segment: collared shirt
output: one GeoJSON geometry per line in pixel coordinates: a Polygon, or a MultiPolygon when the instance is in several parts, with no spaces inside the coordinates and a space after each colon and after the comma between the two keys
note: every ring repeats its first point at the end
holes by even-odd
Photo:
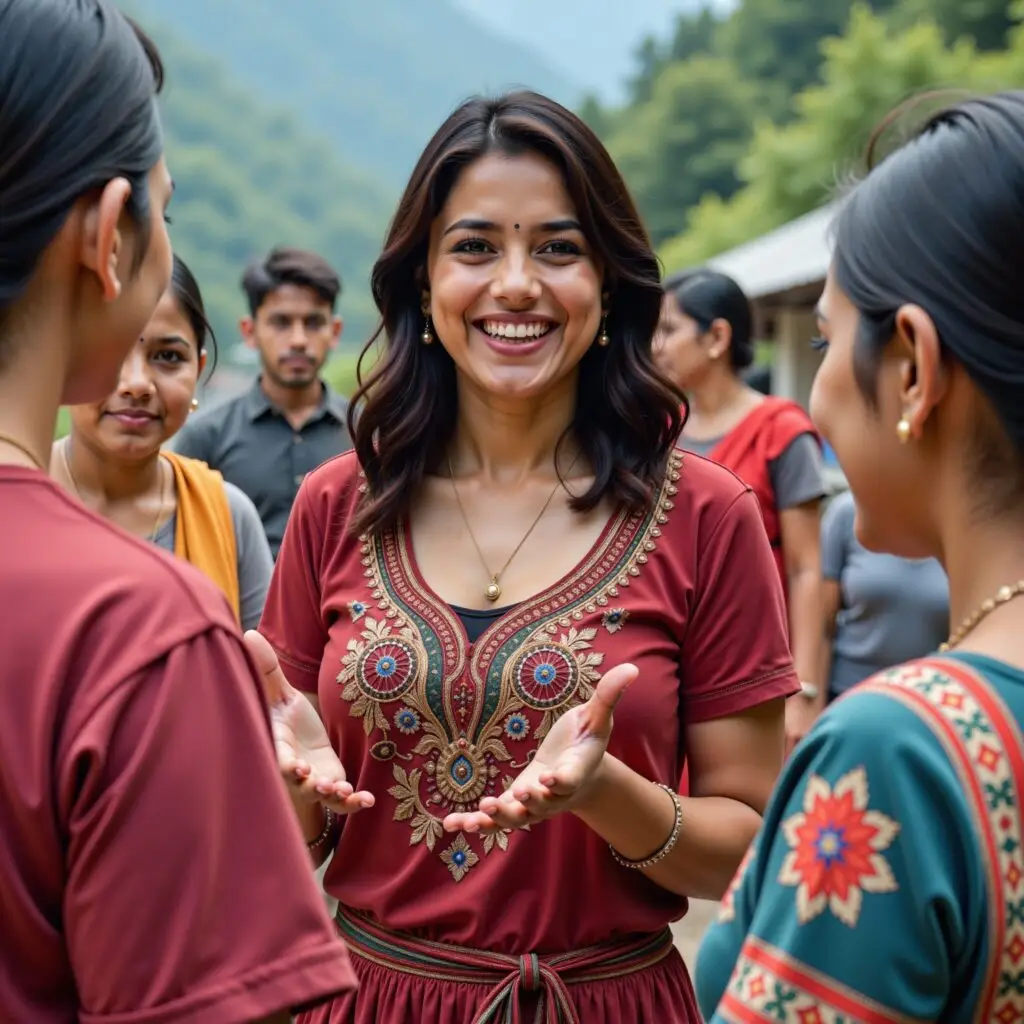
{"type": "Polygon", "coordinates": [[[181,454],[202,460],[249,496],[258,510],[273,554],[276,559],[294,500],[305,475],[326,460],[352,447],[346,425],[347,401],[325,385],[320,405],[299,429],[293,428],[281,410],[272,404],[257,379],[245,393],[193,416],[172,441],[172,447],[181,454]]]}

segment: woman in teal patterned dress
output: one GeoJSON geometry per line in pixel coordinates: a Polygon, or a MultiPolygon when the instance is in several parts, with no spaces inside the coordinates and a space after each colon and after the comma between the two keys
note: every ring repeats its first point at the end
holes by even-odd
{"type": "Polygon", "coordinates": [[[878,165],[852,193],[838,215],[833,262],[817,313],[826,353],[812,390],[811,413],[843,465],[858,505],[857,536],[866,547],[913,558],[937,556],[949,572],[952,632],[940,654],[874,676],[832,706],[796,751],[780,779],[764,820],[699,954],[697,988],[703,1014],[714,1022],[991,1021],[1013,1024],[1024,1017],[1024,856],[1020,810],[1024,786],[1024,599],[1024,469],[1024,92],[967,101],[931,117],[917,136],[878,165]]]}

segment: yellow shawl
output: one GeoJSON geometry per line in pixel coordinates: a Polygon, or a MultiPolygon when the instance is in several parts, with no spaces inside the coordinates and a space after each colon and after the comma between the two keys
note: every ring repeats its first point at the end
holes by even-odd
{"type": "Polygon", "coordinates": [[[237,549],[233,522],[222,475],[202,462],[164,449],[161,454],[173,468],[177,497],[177,512],[174,548],[175,555],[186,560],[210,578],[225,594],[237,619],[240,618],[240,600],[237,563],[237,549]]]}

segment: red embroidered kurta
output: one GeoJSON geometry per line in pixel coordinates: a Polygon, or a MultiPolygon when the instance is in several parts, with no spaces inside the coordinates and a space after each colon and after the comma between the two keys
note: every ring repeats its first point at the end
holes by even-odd
{"type": "MultiPolygon", "coordinates": [[[[566,952],[613,938],[657,931],[686,912],[686,901],[616,863],[601,838],[569,813],[530,829],[488,837],[443,832],[443,816],[508,787],[562,710],[589,697],[601,672],[622,661],[634,662],[641,674],[619,705],[609,751],[649,779],[675,785],[683,767],[683,724],[712,720],[797,691],[787,639],[784,601],[756,499],[733,475],[702,458],[675,452],[653,509],[614,515],[584,561],[568,576],[500,618],[471,646],[456,614],[431,591],[418,572],[407,526],[375,539],[355,538],[347,530],[363,484],[354,452],[327,462],[307,477],[295,503],[261,624],[294,685],[319,696],[324,723],[354,785],[375,793],[377,804],[347,820],[325,879],[326,889],[346,907],[366,912],[386,927],[445,942],[514,955],[566,952]]],[[[354,956],[361,983],[359,993],[301,1017],[304,1022],[403,1024],[409,1021],[471,1021],[483,993],[479,986],[395,973],[354,956]]],[[[571,987],[580,1019],[590,1024],[664,1024],[699,1020],[686,970],[674,955],[637,975],[571,987]]]]}

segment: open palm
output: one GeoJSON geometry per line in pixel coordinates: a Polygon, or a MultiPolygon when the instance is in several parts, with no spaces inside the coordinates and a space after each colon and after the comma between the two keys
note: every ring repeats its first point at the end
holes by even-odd
{"type": "Polygon", "coordinates": [[[347,780],[341,760],[331,744],[322,720],[313,704],[287,681],[275,652],[266,639],[254,629],[244,634],[247,646],[258,666],[269,707],[278,766],[292,795],[311,802],[318,802],[340,814],[347,814],[373,805],[374,797],[368,792],[355,792],[347,780]]]}
{"type": "Polygon", "coordinates": [[[611,733],[613,710],[621,696],[639,674],[634,665],[624,664],[612,668],[600,679],[590,700],[567,711],[551,728],[528,765],[500,797],[481,799],[478,812],[450,814],[443,822],[447,831],[489,832],[505,828],[521,828],[571,809],[583,798],[603,759],[611,733]]]}

